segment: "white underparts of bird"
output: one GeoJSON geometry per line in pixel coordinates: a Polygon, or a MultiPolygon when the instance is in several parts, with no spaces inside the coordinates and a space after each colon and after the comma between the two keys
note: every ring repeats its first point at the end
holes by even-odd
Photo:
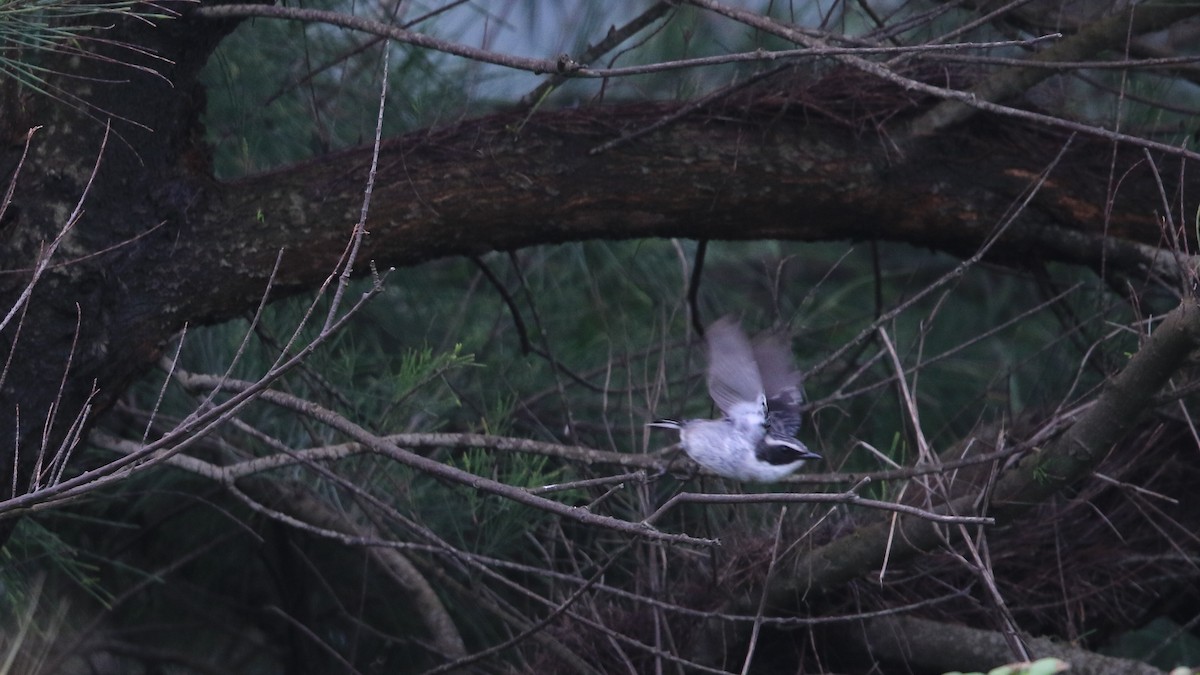
{"type": "Polygon", "coordinates": [[[705,336],[708,360],[707,381],[710,396],[723,414],[722,418],[679,421],[667,419],[657,420],[647,426],[679,429],[681,446],[694,461],[721,476],[743,481],[773,482],[791,474],[808,460],[821,458],[796,438],[801,422],[800,407],[803,401],[801,373],[795,369],[789,347],[779,333],[765,333],[750,341],[736,320],[724,316],[708,327],[705,336]]]}

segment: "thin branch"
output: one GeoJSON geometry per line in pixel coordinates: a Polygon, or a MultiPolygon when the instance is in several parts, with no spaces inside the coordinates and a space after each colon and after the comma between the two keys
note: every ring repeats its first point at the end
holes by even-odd
{"type": "Polygon", "coordinates": [[[501,281],[480,256],[471,256],[472,261],[500,296],[505,305],[509,310],[521,347],[522,356],[531,353],[532,347],[524,321],[515,300],[501,281]]]}
{"type": "MultiPolygon", "coordinates": [[[[517,452],[553,457],[588,466],[611,465],[662,473],[668,464],[661,453],[639,454],[604,451],[582,446],[563,445],[529,439],[469,433],[405,433],[383,436],[387,441],[406,448],[472,449],[481,448],[505,452],[517,452]]],[[[978,456],[943,462],[939,465],[924,465],[881,471],[792,475],[780,482],[802,484],[852,484],[867,479],[873,482],[902,480],[1005,459],[1029,450],[1028,444],[1021,444],[978,456]]],[[[219,480],[235,480],[246,476],[291,466],[338,460],[357,455],[372,452],[371,448],[360,443],[346,443],[300,449],[252,459],[219,467],[227,476],[219,480]]],[[[1077,413],[1056,417],[1070,421],[1077,413]]],[[[1035,442],[1044,442],[1047,434],[1039,434],[1035,442]]],[[[715,475],[701,469],[702,475],[715,475]]],[[[1059,428],[1052,427],[1052,436],[1059,428]]]]}
{"type": "Polygon", "coordinates": [[[689,316],[692,327],[697,337],[704,339],[704,327],[698,303],[699,288],[701,283],[708,244],[708,239],[702,239],[698,243],[692,270],[687,289],[687,305],[689,309],[689,316]]]}
{"type": "MultiPolygon", "coordinates": [[[[656,21],[673,8],[673,3],[661,0],[619,28],[610,28],[605,37],[578,56],[581,63],[589,63],[607,53],[640,31],[656,21]]],[[[556,87],[568,78],[562,74],[554,74],[520,99],[518,109],[535,108],[556,87]]]]}
{"type": "Polygon", "coordinates": [[[382,72],[376,126],[371,156],[371,161],[366,184],[364,188],[359,218],[355,225],[340,277],[322,331],[328,330],[335,319],[344,293],[350,283],[354,265],[364,238],[367,233],[366,225],[376,178],[380,148],[382,143],[384,117],[389,79],[389,45],[384,45],[381,68],[382,72]]]}
{"type": "MultiPolygon", "coordinates": [[[[578,522],[669,542],[706,546],[718,544],[714,540],[662,532],[644,523],[634,523],[607,516],[596,514],[537,496],[526,490],[468,472],[408,451],[382,437],[376,435],[334,412],[316,404],[282,392],[258,388],[258,383],[230,380],[222,384],[225,390],[239,395],[256,389],[258,399],[304,415],[337,430],[381,455],[415,469],[451,482],[492,494],[578,522]]],[[[189,389],[206,389],[220,382],[217,377],[179,372],[176,377],[189,389]]]]}
{"type": "MultiPolygon", "coordinates": [[[[99,170],[107,145],[110,128],[107,124],[95,162],[74,209],[68,217],[53,240],[39,253],[38,260],[33,269],[31,278],[21,293],[9,309],[3,320],[0,320],[0,331],[6,327],[14,315],[24,307],[41,276],[49,265],[49,261],[69,231],[77,224],[83,213],[82,206],[91,189],[99,170]]],[[[4,206],[7,207],[15,186],[17,175],[25,160],[34,132],[42,127],[35,127],[30,129],[26,136],[25,147],[5,196],[4,206]]]]}
{"type": "Polygon", "coordinates": [[[959,278],[970,268],[978,264],[1024,211],[1034,198],[1063,158],[1071,144],[1072,139],[1068,139],[1060,148],[1059,152],[1043,170],[1018,203],[1014,204],[1006,215],[974,254],[894,308],[881,315],[860,331],[858,335],[846,344],[830,353],[810,369],[809,373],[818,372],[835,362],[845,353],[858,344],[872,336],[882,326],[940,288],[959,278]]]}
{"type": "Polygon", "coordinates": [[[257,17],[291,20],[331,25],[387,37],[393,40],[478,61],[531,72],[535,74],[561,72],[566,69],[566,65],[550,59],[536,59],[505,54],[467,46],[440,39],[392,25],[338,12],[310,9],[262,5],[227,4],[203,6],[195,9],[191,15],[211,19],[231,19],[257,17]]]}
{"type": "Polygon", "coordinates": [[[325,654],[341,665],[345,672],[357,675],[363,674],[356,668],[333,646],[329,644],[309,626],[299,619],[292,616],[276,605],[271,604],[264,607],[264,611],[282,618],[293,630],[306,637],[325,654]]]}
{"type": "MultiPolygon", "coordinates": [[[[749,643],[741,671],[741,675],[749,675],[767,606],[767,594],[764,589],[760,596],[758,605],[750,636],[749,643]]],[[[771,556],[766,576],[768,582],[775,574],[779,558],[780,546],[784,522],[788,507],[782,506],[776,523],[771,551],[771,556]]]]}
{"type": "MultiPolygon", "coordinates": [[[[124,479],[132,473],[146,470],[195,443],[207,433],[224,423],[239,410],[251,402],[272,383],[307,359],[318,347],[326,342],[382,289],[378,283],[366,293],[327,330],[316,337],[290,358],[283,358],[258,380],[220,404],[195,412],[162,438],[123,457],[39,491],[13,497],[0,503],[0,519],[18,514],[25,510],[47,508],[54,503],[72,499],[124,479]]],[[[223,378],[213,378],[216,383],[223,378]]]]}
{"type": "Polygon", "coordinates": [[[940,45],[924,45],[889,47],[830,47],[810,38],[814,42],[801,49],[772,51],[759,49],[753,51],[707,57],[699,57],[645,65],[614,68],[590,68],[567,55],[561,55],[554,59],[536,59],[476,48],[412,31],[393,25],[338,12],[267,5],[226,4],[205,6],[194,9],[192,15],[210,19],[223,19],[261,17],[326,24],[386,37],[396,41],[481,62],[539,74],[553,73],[560,77],[607,78],[646,74],[731,63],[773,61],[787,59],[856,55],[889,55],[953,51],[1013,46],[1027,46],[1063,37],[1057,33],[1021,40],[940,45]]]}
{"type": "Polygon", "coordinates": [[[618,475],[572,481],[564,483],[548,484],[538,488],[530,488],[531,494],[542,494],[609,485],[614,485],[615,488],[622,488],[626,482],[648,483],[648,477],[645,471],[637,471],[618,475]]]}
{"type": "MultiPolygon", "coordinates": [[[[727,504],[766,503],[835,503],[855,505],[907,515],[937,523],[986,525],[995,525],[995,520],[989,517],[961,516],[930,511],[907,505],[865,498],[852,491],[838,493],[763,493],[739,494],[679,493],[671,498],[652,514],[645,519],[645,523],[652,523],[665,513],[682,503],[727,504]]],[[[860,484],[868,482],[863,479],[860,484]]]]}
{"type": "Polygon", "coordinates": [[[618,77],[672,71],[686,68],[707,67],[732,63],[787,61],[845,56],[906,55],[936,54],[944,52],[1017,46],[1029,46],[1062,38],[1062,33],[1053,33],[1023,40],[951,44],[945,45],[922,45],[879,47],[840,47],[816,46],[785,50],[773,50],[757,49],[753,51],[676,60],[638,66],[602,69],[592,69],[584,67],[570,73],[571,76],[588,78],[601,77],[618,77]]]}
{"type": "MultiPolygon", "coordinates": [[[[4,217],[11,203],[16,187],[18,178],[25,164],[34,134],[43,127],[39,125],[29,128],[25,136],[22,152],[13,169],[2,201],[0,201],[0,223],[4,223],[4,217]]],[[[0,330],[5,324],[0,322],[0,330]]]]}
{"type": "MultiPolygon", "coordinates": [[[[1200,343],[1200,304],[1188,297],[1166,317],[1127,364],[1063,434],[1043,445],[999,478],[989,508],[998,522],[1003,524],[1088,475],[1152,403],[1153,395],[1169,381],[1200,343]]],[[[799,590],[834,586],[878,566],[887,551],[887,523],[878,522],[858,529],[855,537],[842,538],[808,552],[795,563],[796,575],[772,591],[781,604],[799,590]]],[[[927,521],[906,517],[900,520],[893,555],[907,558],[938,545],[942,539],[927,521]]],[[[973,509],[978,495],[968,494],[934,510],[940,514],[953,514],[973,509]]]]}
{"type": "MultiPolygon", "coordinates": [[[[1183,148],[1109,130],[1102,127],[1080,123],[1062,118],[998,104],[983,98],[972,92],[937,86],[904,76],[877,62],[848,54],[835,56],[838,61],[901,87],[947,100],[978,110],[1023,120],[1038,124],[1159,151],[1174,156],[1200,160],[1200,153],[1183,148]]],[[[813,49],[824,49],[828,46],[822,41],[792,27],[751,11],[729,6],[713,0],[688,0],[689,4],[711,11],[752,27],[813,49]]],[[[925,117],[922,125],[911,125],[905,135],[908,140],[944,127],[946,123],[942,118],[925,117]]]]}
{"type": "Polygon", "coordinates": [[[967,63],[985,65],[999,65],[1060,72],[1079,70],[1130,70],[1135,69],[1146,70],[1183,64],[1200,62],[1200,55],[1155,58],[1102,60],[1064,61],[1044,61],[999,57],[952,54],[936,54],[921,57],[925,60],[954,63],[967,63]]]}
{"type": "Polygon", "coordinates": [[[550,340],[537,308],[537,301],[525,278],[516,252],[508,251],[508,257],[526,299],[537,335],[542,345],[541,349],[550,365],[555,387],[558,394],[558,401],[564,417],[566,436],[570,439],[578,438],[576,424],[573,411],[562,380],[562,376],[566,370],[552,353],[550,340]]]}

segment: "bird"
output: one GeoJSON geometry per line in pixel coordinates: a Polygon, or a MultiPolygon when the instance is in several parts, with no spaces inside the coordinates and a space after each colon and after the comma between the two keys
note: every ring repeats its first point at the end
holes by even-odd
{"type": "Polygon", "coordinates": [[[680,432],[680,443],[687,454],[699,464],[721,476],[741,481],[774,482],[796,471],[808,460],[822,458],[796,438],[801,422],[800,407],[803,401],[801,373],[794,368],[790,349],[778,332],[767,332],[750,341],[735,318],[725,316],[713,323],[704,331],[707,350],[707,383],[709,394],[724,416],[718,419],[696,419],[684,421],[661,419],[650,422],[647,426],[676,429],[680,432]]]}

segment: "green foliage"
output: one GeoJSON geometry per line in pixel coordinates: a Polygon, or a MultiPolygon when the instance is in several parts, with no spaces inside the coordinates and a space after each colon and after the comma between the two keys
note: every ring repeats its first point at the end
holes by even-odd
{"type": "Polygon", "coordinates": [[[50,83],[47,78],[52,73],[46,59],[53,53],[87,55],[87,41],[102,39],[103,30],[121,17],[136,16],[145,20],[170,18],[168,14],[149,2],[137,0],[114,0],[98,2],[87,2],[80,0],[3,0],[0,4],[0,79],[8,78],[37,93],[79,106],[80,100],[68,91],[50,83]]]}
{"type": "MultiPolygon", "coordinates": [[[[1158,617],[1136,630],[1130,631],[1116,637],[1112,644],[1102,650],[1104,654],[1125,658],[1142,660],[1154,666],[1165,670],[1188,664],[1200,664],[1200,638],[1189,631],[1188,627],[1164,617],[1158,617]]],[[[1184,667],[1185,675],[1192,671],[1184,667]]]]}
{"type": "MultiPolygon", "coordinates": [[[[65,580],[100,603],[106,605],[112,601],[112,594],[100,585],[97,578],[98,563],[85,551],[64,540],[56,528],[49,527],[38,518],[28,517],[18,521],[11,537],[0,551],[0,590],[3,606],[16,609],[36,604],[39,591],[29,585],[40,578],[38,574],[52,573],[57,577],[65,580]]],[[[37,589],[40,589],[41,582],[37,581],[37,589]]]]}
{"type": "MultiPolygon", "coordinates": [[[[416,477],[406,505],[424,523],[452,543],[463,549],[490,556],[521,559],[530,546],[527,537],[540,531],[555,519],[545,512],[532,509],[461,486],[448,487],[424,477],[416,477]]],[[[559,482],[564,474],[564,470],[551,464],[548,457],[501,453],[473,447],[449,459],[448,463],[471,473],[522,488],[536,488],[559,482]]],[[[557,494],[559,500],[570,501],[577,499],[578,493],[557,494]]]]}
{"type": "MultiPolygon", "coordinates": [[[[245,22],[221,43],[201,77],[209,92],[205,126],[214,149],[216,173],[223,178],[235,178],[373,141],[375,130],[381,81],[382,49],[387,43],[372,36],[299,22],[262,20],[245,22]]],[[[463,63],[432,52],[391,45],[388,103],[384,121],[385,138],[423,127],[441,119],[453,118],[466,103],[462,80],[463,63]]],[[[328,1],[305,6],[353,12],[345,3],[328,1]]]]}
{"type": "Polygon", "coordinates": [[[74,535],[76,531],[70,525],[87,525],[81,520],[75,520],[64,514],[53,514],[48,517],[28,516],[18,521],[10,537],[0,552],[0,675],[20,675],[39,672],[57,654],[60,639],[72,630],[71,619],[81,596],[102,607],[111,608],[115,598],[100,578],[103,561],[87,548],[65,538],[63,532],[74,535]]]}

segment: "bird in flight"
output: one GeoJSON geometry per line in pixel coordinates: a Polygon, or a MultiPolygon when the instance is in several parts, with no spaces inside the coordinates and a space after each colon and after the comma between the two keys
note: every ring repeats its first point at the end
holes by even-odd
{"type": "Polygon", "coordinates": [[[801,373],[795,369],[790,349],[779,333],[765,333],[750,341],[734,318],[726,316],[709,325],[705,334],[708,361],[707,380],[709,394],[722,413],[722,418],[678,421],[670,419],[654,420],[648,426],[678,429],[682,447],[693,460],[719,475],[741,481],[771,482],[783,478],[801,467],[806,460],[821,458],[796,438],[801,422],[800,407],[803,401],[801,373]]]}

